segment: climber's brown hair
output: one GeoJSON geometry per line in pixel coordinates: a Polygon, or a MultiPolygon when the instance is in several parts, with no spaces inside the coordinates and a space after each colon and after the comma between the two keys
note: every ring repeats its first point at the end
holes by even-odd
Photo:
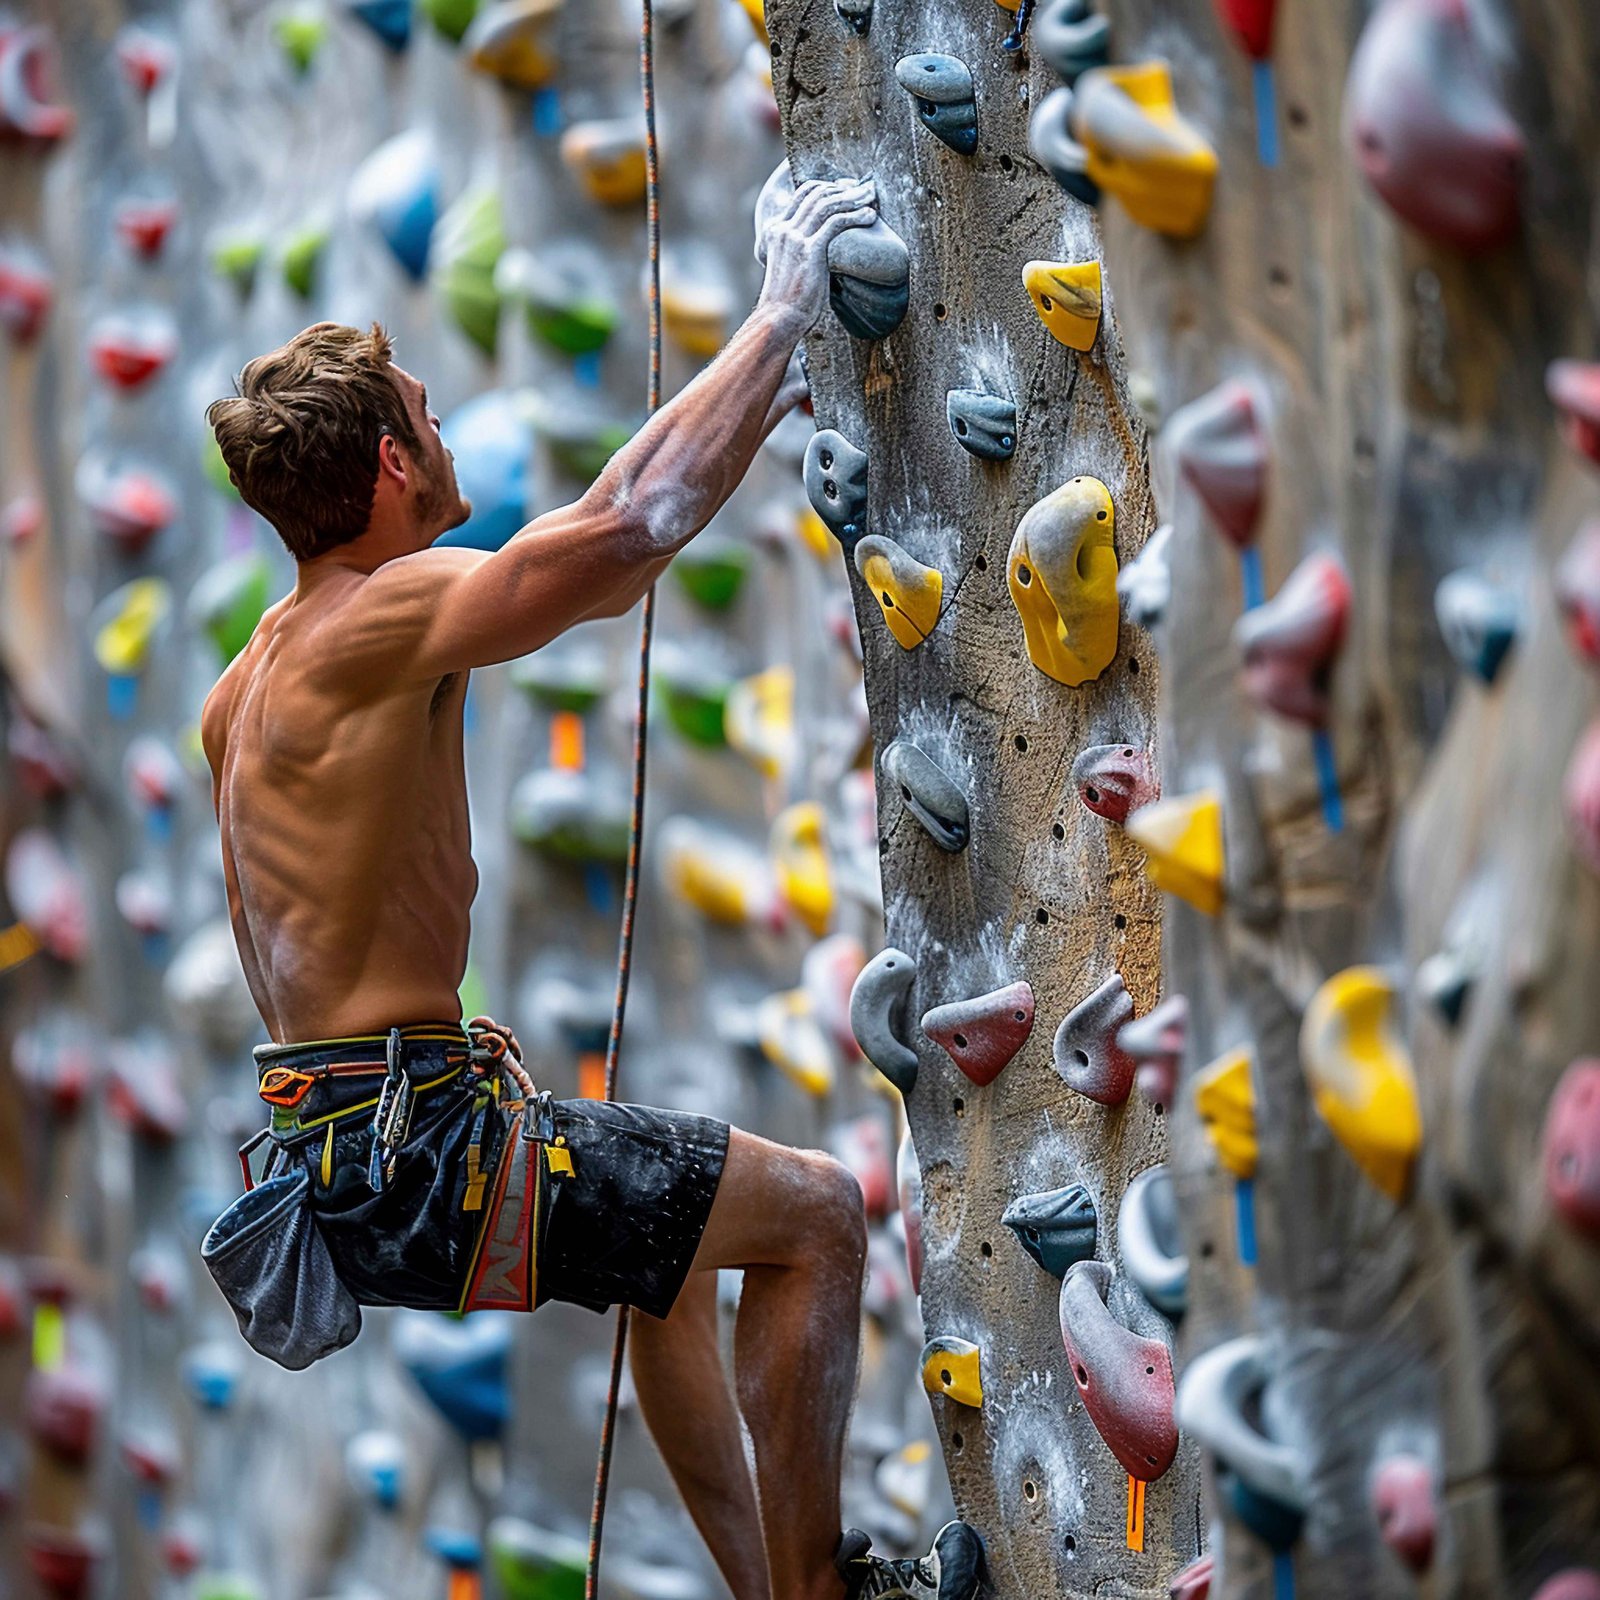
{"type": "Polygon", "coordinates": [[[206,413],[232,481],[245,502],[272,523],[296,560],[306,560],[359,537],[368,526],[377,481],[379,440],[386,431],[414,453],[421,446],[391,365],[392,342],[376,321],[367,332],[327,321],[307,328],[282,346],[247,363],[236,382],[236,395],[212,402],[206,413]]]}

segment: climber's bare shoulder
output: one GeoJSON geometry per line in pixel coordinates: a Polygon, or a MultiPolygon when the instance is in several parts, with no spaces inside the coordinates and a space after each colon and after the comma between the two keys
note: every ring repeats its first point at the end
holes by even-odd
{"type": "Polygon", "coordinates": [[[422,682],[397,674],[385,686],[350,667],[370,618],[363,574],[353,574],[273,606],[209,696],[202,715],[202,740],[211,769],[230,913],[252,992],[275,1039],[292,1039],[381,1030],[397,1023],[454,1018],[477,879],[471,855],[463,749],[465,671],[422,682]]]}

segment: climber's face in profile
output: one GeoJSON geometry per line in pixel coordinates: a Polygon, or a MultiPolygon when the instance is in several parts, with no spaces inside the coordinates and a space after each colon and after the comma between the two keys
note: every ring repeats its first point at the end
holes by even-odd
{"type": "MultiPolygon", "coordinates": [[[[471,502],[459,492],[452,453],[445,447],[440,432],[440,418],[430,407],[425,384],[398,366],[392,369],[397,387],[401,390],[418,444],[416,451],[405,450],[416,484],[408,481],[406,491],[418,534],[424,544],[465,522],[471,514],[471,502]]],[[[379,449],[394,449],[398,442],[386,436],[379,449]]]]}

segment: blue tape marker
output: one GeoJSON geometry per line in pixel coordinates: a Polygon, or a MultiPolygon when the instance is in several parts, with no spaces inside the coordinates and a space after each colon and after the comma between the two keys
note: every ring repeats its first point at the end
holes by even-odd
{"type": "Polygon", "coordinates": [[[130,674],[111,674],[107,681],[107,695],[108,713],[114,720],[125,721],[131,717],[137,705],[138,677],[130,674]]]}
{"type": "Polygon", "coordinates": [[[1239,1259],[1241,1264],[1254,1267],[1257,1262],[1257,1249],[1253,1179],[1246,1178],[1236,1181],[1236,1221],[1239,1259]]]}
{"type": "Polygon", "coordinates": [[[161,1497],[159,1491],[153,1486],[139,1488],[136,1499],[136,1511],[137,1519],[142,1528],[152,1532],[158,1528],[161,1520],[161,1497]]]}
{"type": "Polygon", "coordinates": [[[1244,610],[1254,609],[1264,603],[1265,597],[1259,549],[1250,544],[1240,552],[1240,562],[1244,610]]]}
{"type": "Polygon", "coordinates": [[[172,807],[158,805],[150,808],[147,814],[147,830],[152,841],[158,844],[165,844],[171,841],[173,834],[173,822],[172,807]]]}
{"type": "Polygon", "coordinates": [[[575,355],[573,362],[575,377],[581,386],[587,388],[599,388],[601,381],[601,352],[597,350],[575,355]]]}
{"type": "Polygon", "coordinates": [[[1313,731],[1312,740],[1324,818],[1330,832],[1341,832],[1343,825],[1342,800],[1331,738],[1326,729],[1318,728],[1313,731]]]}
{"type": "Polygon", "coordinates": [[[1293,1600],[1295,1588],[1293,1558],[1289,1551],[1280,1551],[1273,1554],[1273,1586],[1274,1600],[1293,1600]]]}
{"type": "Polygon", "coordinates": [[[597,913],[607,913],[612,909],[613,893],[612,877],[607,868],[598,862],[584,863],[583,874],[587,897],[597,913]]]}
{"type": "Polygon", "coordinates": [[[532,106],[532,119],[535,133],[544,136],[555,136],[561,132],[562,122],[559,90],[552,85],[534,91],[532,106]]]}
{"type": "Polygon", "coordinates": [[[1273,69],[1270,60],[1254,62],[1252,76],[1258,143],[1258,156],[1262,167],[1276,168],[1279,160],[1275,84],[1273,69]]]}

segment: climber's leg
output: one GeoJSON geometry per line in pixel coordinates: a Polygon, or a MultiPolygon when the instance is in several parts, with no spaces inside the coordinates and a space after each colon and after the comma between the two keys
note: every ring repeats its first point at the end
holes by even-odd
{"type": "Polygon", "coordinates": [[[857,1374],[861,1291],[867,1247],[860,1186],[842,1164],[818,1152],[795,1151],[734,1129],[719,1190],[694,1263],[697,1271],[721,1267],[744,1268],[744,1284],[735,1335],[735,1377],[740,1405],[752,1439],[772,1594],[786,1600],[840,1600],[845,1586],[833,1564],[841,1529],[840,1493],[845,1441],[857,1374]]]}
{"type": "Polygon", "coordinates": [[[635,1314],[630,1325],[631,1364],[642,1413],[688,1509],[736,1600],[770,1600],[767,1563],[755,1490],[745,1452],[740,1420],[724,1369],[717,1338],[717,1274],[713,1269],[692,1272],[666,1320],[635,1314]]]}

